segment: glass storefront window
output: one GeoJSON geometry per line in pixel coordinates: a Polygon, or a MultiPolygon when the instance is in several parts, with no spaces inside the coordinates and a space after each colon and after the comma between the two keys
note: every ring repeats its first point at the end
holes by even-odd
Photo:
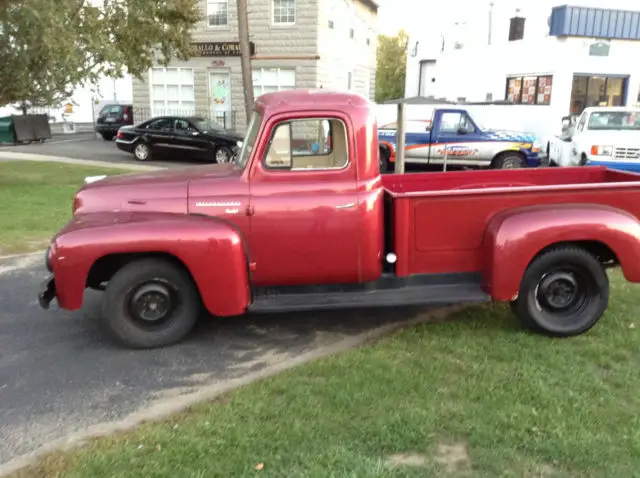
{"type": "Polygon", "coordinates": [[[527,76],[511,77],[507,78],[506,99],[508,101],[517,104],[542,105],[550,105],[553,78],[550,74],[543,76],[527,76]]]}
{"type": "Polygon", "coordinates": [[[570,114],[579,116],[586,107],[597,106],[624,106],[625,102],[624,93],[626,89],[627,78],[623,77],[589,76],[578,75],[574,75],[573,80],[570,107],[570,114]]]}

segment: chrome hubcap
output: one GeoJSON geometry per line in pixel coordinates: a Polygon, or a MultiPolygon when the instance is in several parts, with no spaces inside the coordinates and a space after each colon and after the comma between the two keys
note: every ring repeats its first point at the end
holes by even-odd
{"type": "Polygon", "coordinates": [[[227,151],[223,149],[220,149],[216,151],[216,161],[219,163],[228,163],[230,159],[230,156],[227,151]]]}
{"type": "Polygon", "coordinates": [[[138,159],[142,159],[143,160],[147,158],[148,156],[148,150],[147,146],[143,144],[140,144],[136,146],[135,150],[135,154],[138,159]]]}

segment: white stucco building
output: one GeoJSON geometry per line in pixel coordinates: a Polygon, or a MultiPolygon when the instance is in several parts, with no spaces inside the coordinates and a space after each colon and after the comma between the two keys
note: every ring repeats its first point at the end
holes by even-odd
{"type": "Polygon", "coordinates": [[[532,3],[519,0],[480,0],[466,3],[466,8],[461,8],[458,18],[443,25],[442,31],[415,35],[409,40],[405,97],[432,96],[461,101],[476,102],[503,100],[526,106],[528,113],[545,121],[559,122],[563,116],[580,113],[587,105],[631,105],[640,101],[640,1],[633,0],[575,0],[576,4],[566,5],[555,0],[538,0],[532,3]]]}

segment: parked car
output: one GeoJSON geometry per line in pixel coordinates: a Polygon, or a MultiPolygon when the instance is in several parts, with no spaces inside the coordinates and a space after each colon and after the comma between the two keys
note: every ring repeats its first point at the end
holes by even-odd
{"type": "MultiPolygon", "coordinates": [[[[487,168],[502,169],[536,167],[542,165],[542,146],[533,134],[520,132],[492,130],[478,124],[465,109],[455,108],[434,108],[431,117],[422,121],[407,121],[405,137],[405,163],[459,166],[470,168],[487,168]]],[[[383,172],[387,171],[395,161],[396,151],[396,123],[389,123],[379,127],[380,167],[383,172]]]]}
{"type": "Polygon", "coordinates": [[[137,125],[121,128],[118,132],[116,140],[117,148],[130,153],[139,161],[150,161],[154,155],[179,155],[179,159],[197,159],[212,160],[218,163],[226,163],[230,162],[239,149],[238,143],[243,139],[242,135],[225,129],[214,121],[201,117],[185,117],[164,116],[153,118],[137,125]]]}
{"type": "Polygon", "coordinates": [[[177,342],[190,333],[203,307],[214,316],[234,316],[249,311],[262,312],[488,301],[507,301],[525,326],[549,335],[566,337],[582,334],[597,323],[608,305],[609,283],[605,267],[620,265],[628,282],[640,282],[640,185],[638,175],[608,170],[604,167],[516,169],[380,175],[377,161],[378,144],[372,103],[357,94],[292,90],[266,94],[258,98],[240,153],[232,163],[92,179],[74,195],[72,220],[53,238],[45,259],[50,274],[37,295],[45,309],[55,297],[60,308],[74,310],[82,307],[85,288],[105,290],[101,315],[108,331],[121,342],[135,348],[159,347],[177,342]]]}
{"type": "Polygon", "coordinates": [[[559,166],[566,167],[585,165],[604,165],[613,169],[640,172],[640,108],[624,107],[590,107],[585,109],[580,117],[573,121],[568,117],[563,119],[563,134],[551,140],[548,147],[550,164],[559,166]]]}
{"type": "Polygon", "coordinates": [[[132,105],[111,104],[112,105],[105,105],[98,114],[96,121],[95,131],[101,135],[105,141],[111,141],[116,135],[119,129],[124,126],[134,124],[133,107],[132,105]]]}

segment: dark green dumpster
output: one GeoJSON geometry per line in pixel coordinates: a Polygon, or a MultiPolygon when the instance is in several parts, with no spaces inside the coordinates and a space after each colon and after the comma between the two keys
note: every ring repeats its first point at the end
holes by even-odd
{"type": "Polygon", "coordinates": [[[15,138],[14,123],[13,116],[8,116],[6,117],[0,117],[0,143],[15,143],[15,138]]]}

